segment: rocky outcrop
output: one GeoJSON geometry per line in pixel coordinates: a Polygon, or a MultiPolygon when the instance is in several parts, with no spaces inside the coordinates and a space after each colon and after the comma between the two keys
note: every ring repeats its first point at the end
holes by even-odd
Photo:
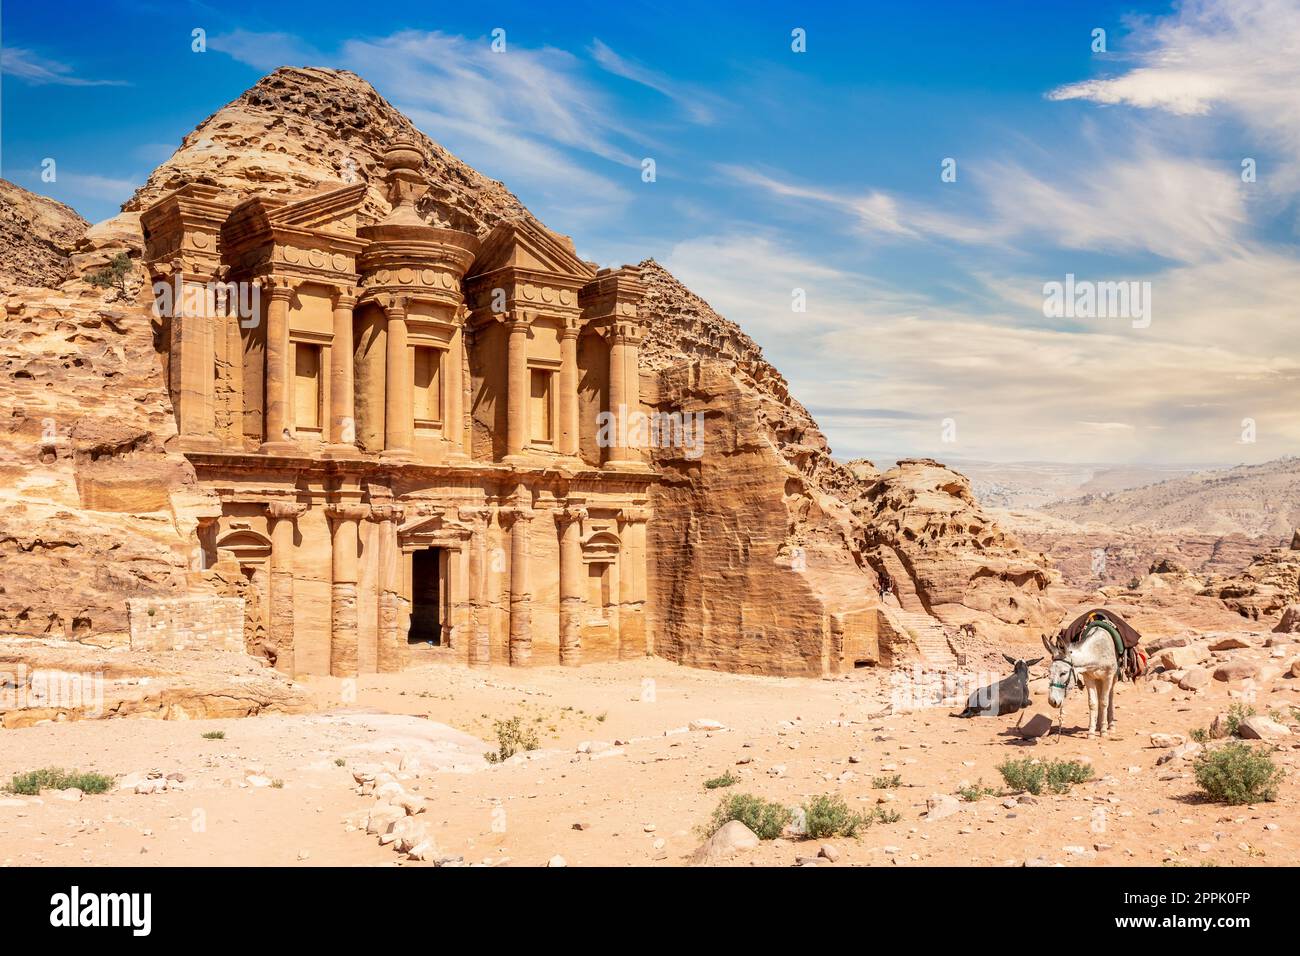
{"type": "Polygon", "coordinates": [[[5,180],[0,179],[0,268],[0,277],[6,284],[51,288],[55,287],[71,274],[71,253],[89,224],[70,208],[52,199],[34,194],[5,180]]]}
{"type": "MultiPolygon", "coordinates": [[[[952,641],[927,637],[937,621],[955,631],[965,626],[987,637],[1025,636],[1027,629],[1055,625],[1062,610],[1045,592],[1057,579],[1043,556],[1026,550],[981,510],[964,477],[930,460],[910,460],[883,474],[869,461],[836,462],[819,427],[754,341],[651,259],[640,264],[647,289],[648,334],[643,350],[643,394],[654,394],[659,413],[704,412],[705,451],[694,462],[674,449],[655,449],[655,461],[667,477],[654,494],[661,566],[653,573],[660,601],[693,595],[674,609],[680,619],[662,624],[664,655],[688,661],[692,655],[677,648],[712,629],[747,647],[719,657],[755,667],[765,659],[784,656],[775,646],[764,649],[754,620],[770,620],[768,643],[817,630],[786,623],[792,615],[843,615],[861,623],[865,606],[877,608],[871,634],[847,641],[874,652],[846,652],[831,639],[825,656],[832,671],[868,658],[873,662],[945,658],[952,641]],[[785,572],[758,583],[748,575],[788,566],[792,556],[817,570],[795,583],[785,572]],[[744,565],[747,572],[728,588],[726,576],[703,585],[699,572],[705,566],[728,571],[744,565]],[[755,544],[760,560],[743,563],[738,543],[755,544]],[[799,607],[782,596],[799,595],[799,607]]],[[[701,659],[720,656],[709,638],[701,637],[701,659]]],[[[798,658],[811,659],[807,646],[798,658]]]]}
{"type": "Polygon", "coordinates": [[[652,561],[649,572],[655,653],[684,664],[728,670],[787,675],[817,675],[880,661],[876,629],[876,578],[858,551],[853,517],[840,499],[820,492],[784,455],[766,425],[767,394],[727,363],[681,362],[644,377],[643,396],[663,414],[681,414],[703,426],[702,446],[655,448],[654,458],[663,478],[651,495],[655,517],[649,526],[652,561]]]}
{"type": "Polygon", "coordinates": [[[246,717],[264,713],[305,713],[316,709],[306,692],[279,673],[242,654],[201,650],[152,654],[69,646],[50,640],[19,640],[0,645],[0,728],[9,729],[28,727],[51,721],[102,719],[125,717],[176,720],[246,717]]]}
{"type": "Polygon", "coordinates": [[[1107,585],[1125,585],[1150,573],[1153,565],[1170,559],[1198,577],[1236,574],[1243,570],[1261,550],[1269,548],[1277,539],[1253,538],[1242,534],[1218,535],[1207,532],[1162,530],[1146,526],[1115,528],[1093,521],[1081,522],[1053,517],[1038,511],[993,511],[997,523],[1013,532],[1027,548],[1044,552],[1068,586],[1088,590],[1107,585]]]}
{"type": "Polygon", "coordinates": [[[1263,620],[1281,612],[1289,605],[1300,603],[1300,531],[1292,536],[1290,547],[1273,548],[1257,556],[1246,569],[1234,576],[1212,578],[1202,593],[1219,598],[1228,608],[1252,620],[1263,620]]]}
{"type": "Polygon", "coordinates": [[[984,512],[971,492],[969,479],[931,459],[906,459],[865,485],[850,505],[862,529],[863,550],[874,567],[884,571],[905,609],[922,610],[951,626],[973,628],[984,636],[1002,638],[1023,637],[1026,629],[1039,629],[1057,622],[1063,610],[1048,590],[1060,580],[1043,554],[1026,550],[1016,537],[1002,529],[984,512]]]}
{"type": "Polygon", "coordinates": [[[282,67],[262,78],[245,93],[209,117],[183,139],[176,153],[156,169],[123,208],[127,212],[138,212],[184,183],[197,182],[219,187],[228,198],[254,194],[297,195],[318,187],[365,181],[369,187],[360,216],[375,222],[391,211],[384,190],[383,150],[398,138],[412,139],[425,157],[424,176],[431,186],[418,210],[435,224],[484,232],[504,218],[529,215],[517,198],[498,182],[483,176],[425,135],[362,78],[350,72],[327,69],[282,67]]]}
{"type": "Polygon", "coordinates": [[[184,458],[166,447],[176,428],[153,339],[152,317],[144,306],[115,290],[105,291],[72,279],[59,290],[20,289],[8,294],[0,335],[0,405],[7,413],[0,425],[0,467],[6,490],[0,504],[0,633],[50,636],[103,643],[123,643],[127,636],[127,598],[179,595],[187,590],[196,517],[192,470],[184,458]]]}

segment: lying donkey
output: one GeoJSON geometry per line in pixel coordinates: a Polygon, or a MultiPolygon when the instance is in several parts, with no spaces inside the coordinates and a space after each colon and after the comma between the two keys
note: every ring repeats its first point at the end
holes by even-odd
{"type": "Polygon", "coordinates": [[[970,694],[965,708],[957,717],[968,718],[979,715],[992,716],[1001,716],[1019,711],[1029,706],[1031,702],[1028,683],[1029,679],[1029,668],[1039,663],[1043,658],[1026,661],[1003,654],[1004,659],[1013,666],[1013,674],[995,683],[978,689],[970,694]]]}

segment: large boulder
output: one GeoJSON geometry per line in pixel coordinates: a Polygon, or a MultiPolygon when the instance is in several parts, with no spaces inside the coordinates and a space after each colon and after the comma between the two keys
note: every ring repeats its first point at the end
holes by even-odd
{"type": "Polygon", "coordinates": [[[716,863],[724,860],[736,853],[759,846],[761,842],[758,836],[743,823],[737,820],[731,820],[724,824],[694,852],[691,862],[695,864],[716,863]]]}

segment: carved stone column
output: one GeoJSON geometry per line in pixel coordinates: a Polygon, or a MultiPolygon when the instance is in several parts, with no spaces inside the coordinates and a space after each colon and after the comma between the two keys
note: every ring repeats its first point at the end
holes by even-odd
{"type": "Polygon", "coordinates": [[[528,539],[533,512],[531,508],[516,506],[507,511],[511,522],[509,661],[512,666],[528,665],[531,661],[532,651],[531,618],[532,600],[529,588],[529,543],[528,539]]]}
{"type": "Polygon", "coordinates": [[[398,504],[372,504],[370,518],[378,523],[378,549],[379,575],[377,655],[377,671],[381,673],[398,672],[406,666],[408,655],[406,635],[402,627],[402,572],[398,530],[405,511],[398,504]]]}
{"type": "Polygon", "coordinates": [[[644,610],[646,597],[646,525],[649,515],[648,509],[628,508],[623,513],[619,559],[619,659],[631,659],[645,656],[648,652],[644,610]]]}
{"type": "Polygon", "coordinates": [[[508,331],[507,457],[518,457],[523,455],[529,443],[528,424],[529,371],[528,366],[528,340],[530,320],[521,313],[517,312],[505,321],[508,331]]]}
{"type": "Polygon", "coordinates": [[[491,612],[489,594],[490,560],[488,542],[488,530],[491,512],[486,508],[461,509],[461,519],[469,522],[472,530],[465,549],[468,566],[468,599],[469,615],[467,640],[468,644],[467,661],[472,666],[487,666],[490,662],[489,616],[491,612]]]}
{"type": "Polygon", "coordinates": [[[487,529],[486,580],[487,607],[485,615],[488,627],[489,659],[508,663],[509,657],[509,589],[506,574],[508,565],[505,524],[507,520],[507,510],[494,504],[490,509],[489,521],[487,529]]]}
{"type": "Polygon", "coordinates": [[[606,464],[615,468],[642,468],[640,445],[645,437],[640,405],[639,376],[639,345],[641,338],[637,327],[629,323],[618,323],[609,330],[609,409],[614,425],[606,464]]]}
{"type": "Polygon", "coordinates": [[[357,594],[358,566],[358,523],[368,512],[363,506],[352,504],[337,504],[329,507],[328,514],[333,523],[332,548],[330,674],[337,677],[356,677],[359,671],[358,658],[359,652],[357,594]]]}
{"type": "Polygon", "coordinates": [[[331,345],[329,442],[335,448],[327,449],[332,453],[356,453],[356,439],[354,370],[353,311],[357,301],[358,289],[350,287],[335,289],[333,297],[333,335],[331,345]]]}
{"type": "Polygon", "coordinates": [[[271,547],[270,598],[268,637],[276,657],[275,668],[291,676],[295,676],[294,651],[294,533],[296,519],[305,512],[307,505],[288,501],[272,501],[267,504],[267,513],[270,526],[271,547]]]}
{"type": "Polygon", "coordinates": [[[269,297],[266,314],[265,369],[265,432],[261,452],[275,454],[294,454],[297,450],[291,417],[291,396],[290,392],[292,371],[290,366],[289,311],[295,285],[284,277],[269,277],[266,281],[266,291],[269,297]]]}
{"type": "Polygon", "coordinates": [[[579,326],[576,320],[567,320],[561,331],[561,366],[558,379],[559,399],[559,452],[564,455],[577,457],[580,450],[578,395],[577,343],[579,332],[579,326]]]}
{"type": "Polygon", "coordinates": [[[581,630],[584,601],[583,596],[584,572],[581,543],[581,522],[587,516],[584,508],[568,508],[554,513],[559,532],[560,565],[559,570],[559,590],[560,664],[574,667],[581,663],[581,630]]]}
{"type": "Polygon", "coordinates": [[[448,457],[453,459],[466,457],[467,450],[464,446],[464,416],[462,407],[463,397],[462,375],[463,367],[464,333],[463,328],[458,328],[452,333],[442,369],[445,379],[443,390],[446,400],[446,406],[442,411],[442,437],[446,447],[448,457]]]}
{"type": "Polygon", "coordinates": [[[401,296],[389,295],[380,298],[386,317],[385,430],[384,457],[409,458],[413,452],[413,379],[406,321],[407,299],[401,296]]]}
{"type": "Polygon", "coordinates": [[[175,291],[169,317],[168,367],[170,391],[174,405],[181,446],[187,450],[214,450],[219,444],[216,437],[216,387],[214,366],[217,355],[216,331],[220,327],[213,299],[203,281],[186,282],[187,273],[181,260],[171,265],[169,283],[175,291]]]}
{"type": "Polygon", "coordinates": [[[615,327],[606,335],[609,346],[608,389],[609,414],[612,422],[612,428],[606,458],[607,465],[621,462],[625,459],[626,451],[624,445],[626,422],[626,390],[624,353],[625,347],[624,338],[615,327]]]}

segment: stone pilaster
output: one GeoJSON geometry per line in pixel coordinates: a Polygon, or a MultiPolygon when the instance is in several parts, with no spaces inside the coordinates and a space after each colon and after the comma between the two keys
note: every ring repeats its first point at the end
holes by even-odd
{"type": "Polygon", "coordinates": [[[560,560],[559,573],[559,590],[560,664],[575,667],[581,663],[581,628],[582,624],[584,571],[581,542],[581,525],[587,511],[582,508],[567,508],[556,512],[554,516],[558,527],[560,560]]]}
{"type": "Polygon", "coordinates": [[[442,437],[450,460],[467,459],[467,449],[464,445],[465,432],[463,407],[464,391],[462,380],[463,371],[464,327],[457,327],[451,336],[448,350],[445,356],[443,370],[446,380],[443,386],[443,392],[446,398],[446,406],[442,412],[442,437]]]}
{"type": "Polygon", "coordinates": [[[353,504],[333,504],[327,512],[332,522],[331,638],[330,645],[330,674],[337,677],[356,677],[359,671],[358,660],[359,652],[357,594],[358,566],[358,522],[368,513],[362,506],[353,504]]]}
{"type": "Polygon", "coordinates": [[[291,418],[291,382],[292,370],[290,365],[289,310],[295,287],[294,283],[284,277],[269,277],[264,281],[265,292],[269,299],[266,308],[264,440],[260,451],[271,454],[295,454],[298,449],[294,436],[291,418]]]}
{"type": "Polygon", "coordinates": [[[529,588],[529,537],[531,521],[534,515],[532,508],[517,506],[507,510],[507,517],[511,524],[510,590],[509,661],[512,666],[528,665],[531,661],[532,653],[531,613],[532,609],[532,598],[529,588]]]}
{"type": "Polygon", "coordinates": [[[469,522],[471,529],[470,537],[466,544],[465,553],[468,564],[468,593],[467,597],[469,613],[467,661],[472,666],[487,666],[490,662],[490,651],[489,622],[491,611],[489,592],[490,560],[488,540],[488,533],[491,517],[490,511],[486,507],[460,510],[461,519],[469,522]]]}
{"type": "Polygon", "coordinates": [[[333,332],[330,353],[330,410],[328,455],[355,454],[356,450],[353,319],[353,311],[360,291],[352,286],[334,289],[333,300],[333,332]]]}
{"type": "Polygon", "coordinates": [[[559,439],[558,450],[563,455],[577,457],[580,451],[578,391],[577,344],[580,326],[577,320],[571,319],[566,321],[561,331],[560,343],[561,349],[561,366],[558,378],[559,400],[559,439]]]}
{"type": "Polygon", "coordinates": [[[378,603],[377,669],[381,673],[398,672],[406,666],[409,651],[402,619],[402,571],[398,529],[405,511],[396,503],[372,504],[370,518],[378,524],[379,597],[378,603]]]}
{"type": "Polygon", "coordinates": [[[646,597],[646,523],[649,517],[648,508],[624,508],[620,538],[619,568],[619,659],[632,659],[645,656],[648,652],[644,613],[646,597]]]}
{"type": "Polygon", "coordinates": [[[528,422],[529,373],[528,364],[528,343],[530,319],[519,312],[514,312],[506,320],[508,335],[507,458],[517,458],[523,456],[530,440],[528,422]]]}
{"type": "Polygon", "coordinates": [[[641,446],[645,437],[645,423],[640,406],[639,371],[639,346],[642,337],[640,327],[630,322],[616,322],[607,332],[609,347],[609,410],[613,424],[606,465],[613,468],[639,469],[644,467],[641,446]]]}
{"type": "Polygon", "coordinates": [[[386,295],[378,299],[386,315],[385,431],[384,457],[403,459],[411,457],[414,443],[413,436],[414,425],[412,404],[413,378],[406,320],[407,300],[404,296],[386,295]]]}
{"type": "Polygon", "coordinates": [[[295,676],[294,651],[294,532],[296,519],[307,510],[305,504],[287,501],[275,501],[267,503],[267,514],[270,527],[271,547],[270,600],[268,634],[270,644],[276,656],[275,665],[277,669],[291,676],[295,676]]]}

